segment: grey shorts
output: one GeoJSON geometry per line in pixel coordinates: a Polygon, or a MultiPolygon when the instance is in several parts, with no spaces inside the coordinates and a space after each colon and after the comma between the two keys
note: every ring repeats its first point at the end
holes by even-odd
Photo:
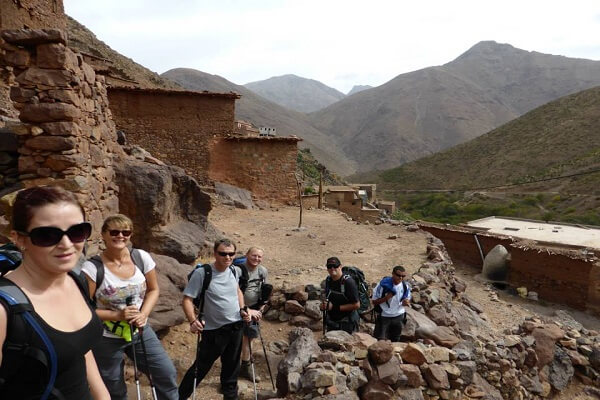
{"type": "Polygon", "coordinates": [[[254,339],[258,337],[259,335],[259,329],[258,322],[254,321],[253,321],[248,324],[244,324],[243,332],[244,336],[248,337],[250,339],[254,339]]]}

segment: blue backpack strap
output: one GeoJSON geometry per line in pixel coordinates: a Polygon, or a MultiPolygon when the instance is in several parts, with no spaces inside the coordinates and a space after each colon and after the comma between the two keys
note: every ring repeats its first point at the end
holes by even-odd
{"type": "Polygon", "coordinates": [[[54,386],[57,374],[57,354],[51,341],[43,329],[32,315],[33,308],[24,292],[16,285],[8,279],[2,279],[0,282],[0,297],[6,305],[8,303],[7,313],[12,316],[15,313],[21,316],[24,320],[40,338],[46,347],[47,356],[45,360],[39,358],[39,354],[32,354],[32,356],[47,366],[49,378],[48,382],[40,399],[47,400],[51,393],[56,393],[54,386]]]}

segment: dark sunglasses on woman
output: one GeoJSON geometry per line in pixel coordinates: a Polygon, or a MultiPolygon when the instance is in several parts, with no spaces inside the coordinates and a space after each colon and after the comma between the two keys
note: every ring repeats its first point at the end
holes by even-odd
{"type": "Polygon", "coordinates": [[[119,235],[120,234],[122,234],[123,237],[129,237],[132,233],[132,231],[130,230],[119,230],[113,229],[108,231],[110,236],[114,236],[115,237],[119,235]]]}
{"type": "Polygon", "coordinates": [[[47,226],[43,227],[37,227],[28,232],[17,232],[20,234],[29,237],[33,245],[41,247],[47,247],[56,245],[61,241],[64,235],[66,235],[72,243],[79,243],[83,242],[90,237],[92,229],[90,222],[83,222],[71,226],[65,231],[59,228],[47,226]]]}

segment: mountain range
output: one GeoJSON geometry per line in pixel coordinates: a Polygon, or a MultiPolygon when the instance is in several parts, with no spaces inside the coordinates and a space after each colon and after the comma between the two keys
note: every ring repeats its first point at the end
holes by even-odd
{"type": "Polygon", "coordinates": [[[600,134],[598,130],[600,123],[600,87],[595,87],[548,103],[477,138],[444,151],[403,165],[399,167],[376,173],[368,173],[356,178],[379,183],[378,189],[423,190],[481,190],[507,184],[502,190],[511,190],[511,185],[517,185],[519,190],[538,191],[555,191],[564,193],[593,194],[600,195],[600,134]],[[552,179],[564,176],[569,178],[552,179]]]}
{"type": "Polygon", "coordinates": [[[400,75],[383,85],[355,94],[310,115],[313,127],[336,139],[348,157],[357,162],[359,171],[390,168],[442,150],[477,137],[511,120],[536,107],[562,96],[600,85],[600,62],[524,51],[505,44],[488,41],[478,43],[453,61],[442,66],[431,67],[400,75]]]}
{"type": "Polygon", "coordinates": [[[307,113],[319,110],[346,97],[344,94],[316,80],[304,78],[290,74],[245,84],[244,86],[262,97],[289,109],[307,113]]]}
{"type": "MultiPolygon", "coordinates": [[[[243,96],[236,104],[236,118],[246,120],[258,126],[274,126],[281,135],[296,135],[304,139],[301,146],[310,148],[314,156],[329,169],[343,176],[357,172],[393,167],[438,152],[486,133],[534,108],[565,95],[600,85],[600,62],[544,54],[517,49],[509,45],[492,42],[480,42],[454,60],[442,66],[432,67],[400,75],[385,84],[347,96],[323,109],[309,114],[288,109],[261,96],[243,86],[237,85],[219,76],[195,70],[180,68],[169,71],[160,76],[112,50],[76,21],[69,19],[70,44],[79,49],[112,61],[115,71],[127,78],[139,82],[141,87],[161,87],[173,89],[206,90],[220,92],[235,91],[243,96]]],[[[330,92],[314,81],[298,78],[304,84],[308,82],[322,93],[330,92]]]]}

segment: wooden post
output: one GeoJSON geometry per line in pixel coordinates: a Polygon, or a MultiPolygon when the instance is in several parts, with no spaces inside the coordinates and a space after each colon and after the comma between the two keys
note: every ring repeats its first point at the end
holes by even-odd
{"type": "Polygon", "coordinates": [[[297,191],[300,209],[299,217],[299,221],[298,228],[302,228],[303,205],[302,198],[302,182],[300,178],[297,174],[294,174],[297,184],[297,191]]]}
{"type": "Polygon", "coordinates": [[[319,170],[320,177],[319,184],[319,188],[318,207],[319,209],[323,209],[323,170],[321,167],[319,170]]]}

